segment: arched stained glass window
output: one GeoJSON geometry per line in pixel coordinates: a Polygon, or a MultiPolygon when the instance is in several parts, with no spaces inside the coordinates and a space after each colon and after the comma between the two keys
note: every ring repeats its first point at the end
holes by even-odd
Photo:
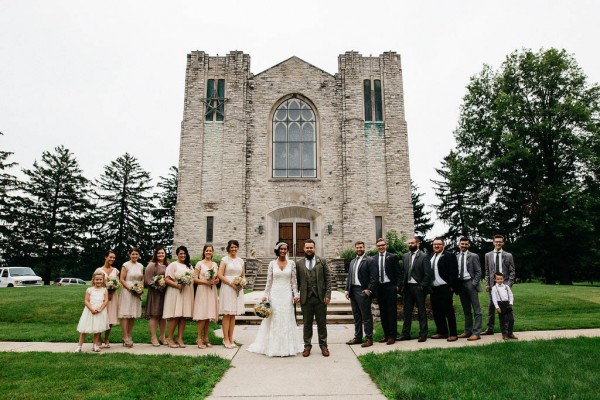
{"type": "Polygon", "coordinates": [[[296,98],[292,98],[282,102],[273,115],[273,167],[272,176],[278,178],[316,178],[316,127],[315,114],[311,107],[303,101],[296,98]]]}

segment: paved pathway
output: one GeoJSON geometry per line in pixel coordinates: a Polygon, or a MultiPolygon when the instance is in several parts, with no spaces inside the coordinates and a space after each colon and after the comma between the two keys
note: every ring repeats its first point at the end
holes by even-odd
{"type": "MultiPolygon", "coordinates": [[[[347,398],[348,399],[386,399],[362,369],[356,357],[369,352],[381,353],[394,350],[411,351],[432,348],[446,348],[472,346],[479,346],[502,341],[501,335],[483,336],[480,341],[471,342],[461,339],[456,342],[450,343],[444,340],[429,340],[424,343],[419,343],[415,340],[398,342],[393,345],[377,344],[368,348],[357,346],[348,346],[343,343],[353,336],[353,325],[328,325],[328,339],[331,356],[327,358],[322,356],[315,345],[309,358],[300,357],[272,358],[248,352],[245,349],[254,339],[259,326],[245,325],[236,327],[235,333],[236,341],[243,345],[236,349],[228,349],[218,346],[202,350],[190,345],[185,348],[170,349],[166,346],[154,347],[149,344],[136,343],[134,347],[130,349],[115,345],[111,349],[103,350],[99,355],[110,353],[149,354],[167,354],[189,356],[200,356],[212,354],[232,360],[232,366],[216,386],[209,399],[228,399],[237,400],[267,398],[292,398],[299,397],[323,400],[347,398]]],[[[20,342],[0,342],[0,351],[28,352],[32,351],[71,352],[75,349],[76,343],[20,342]]],[[[567,330],[516,332],[520,341],[544,339],[587,337],[600,337],[600,329],[583,329],[579,330],[567,330]]],[[[85,343],[83,352],[91,352],[91,344],[85,343]]],[[[299,326],[298,333],[300,338],[303,332],[299,326]]]]}

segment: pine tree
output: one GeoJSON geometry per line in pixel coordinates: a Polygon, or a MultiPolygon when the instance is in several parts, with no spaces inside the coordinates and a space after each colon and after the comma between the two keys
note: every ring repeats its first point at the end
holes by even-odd
{"type": "Polygon", "coordinates": [[[153,239],[155,245],[161,245],[165,247],[167,254],[171,254],[173,242],[174,234],[175,209],[177,198],[178,172],[178,167],[172,166],[169,170],[169,174],[165,177],[161,177],[157,187],[163,190],[157,194],[158,200],[158,207],[151,212],[154,218],[152,225],[154,234],[153,239]]]}
{"type": "Polygon", "coordinates": [[[149,218],[153,209],[151,193],[150,174],[141,168],[136,158],[128,153],[127,153],[105,166],[104,171],[96,183],[95,196],[97,200],[97,211],[98,222],[97,237],[104,247],[113,249],[117,255],[119,263],[125,260],[129,248],[136,246],[140,247],[141,253],[141,260],[146,260],[151,253],[151,228],[149,218]]]}
{"type": "Polygon", "coordinates": [[[415,234],[416,234],[425,238],[426,234],[431,230],[434,225],[431,221],[430,214],[431,212],[425,210],[425,205],[422,201],[423,193],[419,193],[419,189],[417,185],[411,180],[411,196],[413,208],[414,218],[414,224],[415,234]]]}
{"type": "MultiPolygon", "coordinates": [[[[14,192],[17,186],[17,180],[15,176],[6,172],[17,165],[15,162],[9,162],[8,159],[14,153],[0,150],[0,265],[6,262],[8,257],[7,251],[8,241],[15,218],[14,192]]],[[[4,135],[1,131],[0,135],[4,135]]]]}
{"type": "Polygon", "coordinates": [[[23,169],[26,179],[19,188],[23,195],[18,197],[16,202],[18,210],[11,240],[13,249],[18,256],[43,269],[43,277],[45,284],[49,284],[53,270],[72,267],[77,264],[88,227],[88,217],[93,208],[88,198],[90,182],[84,177],[77,161],[72,153],[62,145],[55,148],[53,153],[44,152],[40,162],[34,162],[32,169],[23,169]]]}

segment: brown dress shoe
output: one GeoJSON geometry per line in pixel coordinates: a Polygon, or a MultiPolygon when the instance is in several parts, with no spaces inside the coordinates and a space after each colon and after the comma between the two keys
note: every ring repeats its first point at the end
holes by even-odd
{"type": "Polygon", "coordinates": [[[466,333],[466,332],[461,333],[463,334],[458,335],[458,338],[468,338],[472,335],[466,333]]]}
{"type": "Polygon", "coordinates": [[[517,340],[519,339],[514,335],[514,334],[510,334],[506,336],[510,339],[517,340]]]}
{"type": "Polygon", "coordinates": [[[425,342],[427,339],[427,337],[425,336],[420,336],[418,340],[418,342],[425,342]]]}
{"type": "Polygon", "coordinates": [[[491,329],[488,328],[484,330],[481,334],[482,335],[493,335],[494,333],[495,332],[491,329]]]}
{"type": "Polygon", "coordinates": [[[379,340],[378,343],[385,343],[387,342],[387,338],[383,338],[379,340]]]}
{"type": "Polygon", "coordinates": [[[348,345],[355,345],[360,344],[363,342],[355,338],[354,338],[345,343],[348,345]]]}
{"type": "Polygon", "coordinates": [[[439,334],[435,334],[431,336],[431,339],[447,339],[448,337],[447,335],[439,334]]]}
{"type": "Polygon", "coordinates": [[[410,336],[406,335],[403,335],[399,336],[397,340],[400,341],[406,341],[411,339],[410,336]]]}
{"type": "Polygon", "coordinates": [[[373,345],[373,341],[371,339],[367,339],[364,343],[361,344],[361,347],[369,347],[373,345]]]}
{"type": "Polygon", "coordinates": [[[388,339],[386,343],[387,345],[391,345],[395,343],[395,339],[388,339]]]}
{"type": "Polygon", "coordinates": [[[456,336],[449,336],[447,340],[449,342],[453,342],[458,340],[458,337],[456,336]]]}
{"type": "Polygon", "coordinates": [[[308,357],[310,355],[311,349],[312,348],[307,347],[305,348],[304,349],[304,350],[302,354],[303,357],[308,357]]]}
{"type": "Polygon", "coordinates": [[[478,335],[473,335],[467,338],[468,341],[473,341],[480,340],[480,336],[478,335]]]}
{"type": "Polygon", "coordinates": [[[322,354],[324,357],[328,357],[330,355],[329,351],[327,347],[322,347],[321,350],[322,354]]]}
{"type": "Polygon", "coordinates": [[[502,334],[502,339],[506,341],[507,339],[508,341],[508,335],[504,334],[502,334]]]}

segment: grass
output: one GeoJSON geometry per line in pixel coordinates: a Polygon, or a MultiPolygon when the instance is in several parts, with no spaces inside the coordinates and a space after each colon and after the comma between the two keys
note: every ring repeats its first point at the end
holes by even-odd
{"type": "Polygon", "coordinates": [[[0,397],[8,399],[84,399],[88,398],[101,399],[127,398],[132,399],[160,399],[164,398],[183,399],[201,399],[205,398],[230,366],[230,362],[215,356],[195,357],[112,354],[35,353],[0,353],[0,363],[10,367],[0,369],[0,397]]]}
{"type": "Polygon", "coordinates": [[[376,355],[372,353],[358,357],[361,364],[386,397],[390,399],[587,399],[598,398],[598,372],[597,361],[600,356],[600,338],[579,338],[542,341],[497,343],[481,347],[472,347],[452,349],[434,349],[411,352],[390,352],[376,355]]]}
{"type": "MultiPolygon", "coordinates": [[[[61,286],[50,286],[27,288],[0,288],[0,341],[36,341],[59,342],[77,342],[79,334],[76,328],[84,306],[85,289],[90,286],[61,286]]],[[[138,319],[135,323],[132,336],[133,342],[150,343],[148,320],[138,319]]],[[[195,322],[190,321],[185,331],[184,342],[194,344],[197,334],[197,326],[195,322]]],[[[115,326],[111,333],[111,342],[119,342],[122,335],[121,326],[115,326]]],[[[215,336],[212,331],[219,327],[215,324],[211,324],[210,339],[212,344],[222,344],[222,339],[215,336]]],[[[91,342],[93,335],[88,335],[87,342],[91,342]]]]}
{"type": "MultiPolygon", "coordinates": [[[[600,286],[577,285],[573,286],[546,285],[539,283],[521,283],[513,286],[514,301],[515,331],[526,331],[595,328],[600,328],[600,286]]],[[[453,295],[459,335],[464,330],[464,317],[459,297],[453,295]]],[[[489,300],[489,294],[484,290],[479,295],[483,318],[483,330],[487,324],[487,311],[489,300]]],[[[418,321],[413,320],[411,334],[413,338],[418,337],[418,321]]],[[[383,334],[380,324],[376,324],[374,337],[377,341],[383,334]]],[[[430,335],[435,333],[435,324],[431,319],[428,324],[430,335]]],[[[496,315],[495,331],[500,332],[499,323],[496,315]]],[[[398,328],[400,333],[402,329],[402,321],[399,321],[398,328]]]]}

